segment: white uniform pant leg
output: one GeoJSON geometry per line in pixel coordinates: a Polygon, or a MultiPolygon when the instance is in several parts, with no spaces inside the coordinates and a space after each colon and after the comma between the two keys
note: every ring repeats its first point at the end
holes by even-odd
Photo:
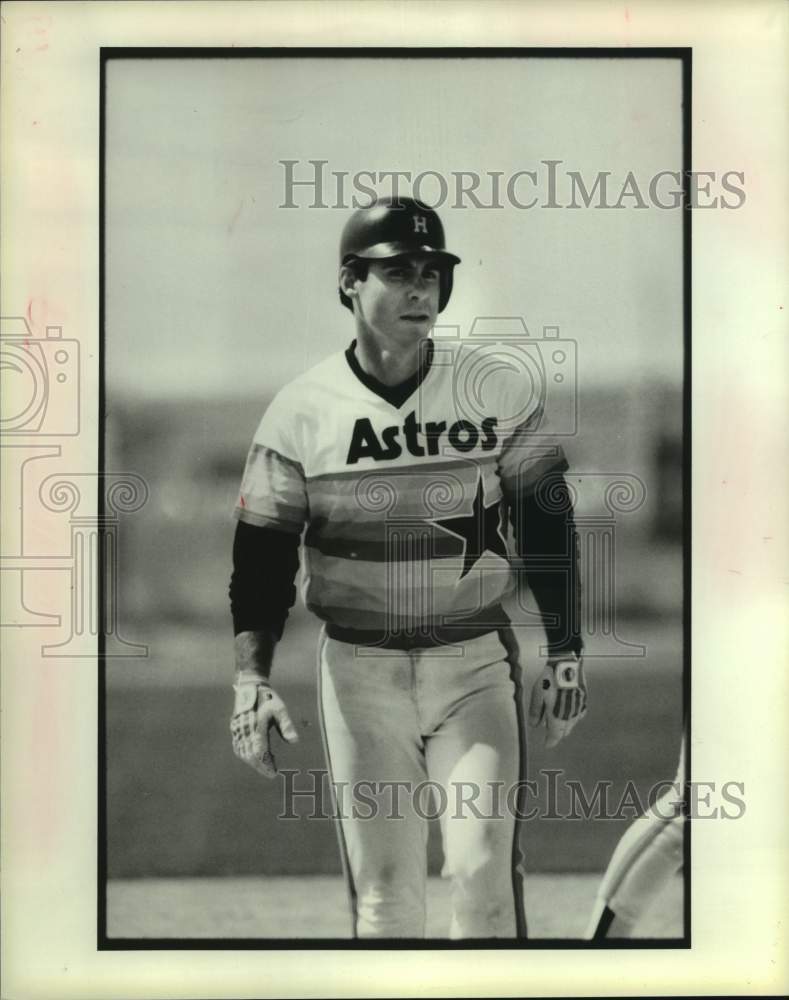
{"type": "Polygon", "coordinates": [[[441,786],[446,807],[440,814],[445,860],[444,872],[452,881],[452,911],[450,938],[526,936],[516,824],[511,799],[521,773],[523,739],[516,699],[521,693],[503,645],[496,632],[461,645],[463,656],[455,658],[421,652],[417,676],[425,720],[432,719],[434,726],[426,735],[426,758],[429,777],[441,786]]]}
{"type": "Polygon", "coordinates": [[[617,845],[604,875],[587,931],[587,937],[592,937],[604,908],[608,907],[615,915],[617,930],[613,936],[628,936],[638,921],[670,878],[682,868],[684,840],[684,816],[682,812],[682,799],[684,783],[684,740],[678,770],[673,787],[627,829],[617,845]]]}
{"type": "Polygon", "coordinates": [[[427,821],[413,810],[412,789],[427,777],[412,690],[412,666],[409,653],[365,648],[323,638],[320,659],[320,697],[324,737],[330,780],[337,785],[340,845],[350,894],[354,937],[424,937],[425,911],[427,821]]]}

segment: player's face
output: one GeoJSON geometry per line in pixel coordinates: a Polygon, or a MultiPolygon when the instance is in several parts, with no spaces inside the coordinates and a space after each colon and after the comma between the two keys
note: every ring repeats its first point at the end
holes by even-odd
{"type": "Polygon", "coordinates": [[[433,257],[411,255],[379,261],[370,261],[367,279],[356,283],[358,309],[357,316],[371,332],[396,343],[409,343],[426,337],[435,323],[438,313],[441,279],[440,266],[433,257]]]}

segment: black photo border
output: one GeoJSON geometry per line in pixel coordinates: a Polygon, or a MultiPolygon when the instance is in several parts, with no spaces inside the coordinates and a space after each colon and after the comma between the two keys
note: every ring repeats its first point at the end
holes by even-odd
{"type": "MultiPolygon", "coordinates": [[[[676,59],[682,64],[682,85],[683,357],[682,555],[683,569],[682,651],[686,789],[691,775],[691,644],[692,498],[691,494],[692,398],[692,223],[691,194],[692,146],[692,47],[394,47],[299,47],[100,47],[99,102],[99,346],[98,520],[101,526],[105,513],[104,483],[106,448],[105,327],[106,175],[106,71],[109,60],[182,59],[372,58],[423,59],[505,58],[554,59],[676,59]]],[[[107,933],[107,901],[106,644],[104,630],[98,636],[97,853],[97,951],[223,950],[425,950],[438,951],[497,950],[596,950],[691,949],[691,822],[685,822],[683,851],[684,863],[683,936],[678,938],[589,941],[561,938],[519,939],[391,939],[275,938],[108,938],[107,933]]],[[[99,568],[98,619],[103,625],[107,611],[103,561],[99,568]]]]}

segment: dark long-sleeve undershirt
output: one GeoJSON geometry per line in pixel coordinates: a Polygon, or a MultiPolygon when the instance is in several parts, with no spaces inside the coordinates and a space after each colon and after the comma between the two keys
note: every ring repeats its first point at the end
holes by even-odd
{"type": "Polygon", "coordinates": [[[561,473],[554,472],[546,475],[531,492],[521,498],[513,517],[517,550],[523,561],[522,569],[542,616],[550,653],[555,654],[571,650],[580,655],[583,647],[580,626],[581,585],[577,534],[575,528],[573,507],[565,479],[561,473]]]}
{"type": "Polygon", "coordinates": [[[300,535],[268,527],[258,526],[238,521],[233,546],[233,569],[229,589],[234,635],[248,631],[271,631],[277,639],[281,638],[287,617],[296,597],[295,579],[299,566],[298,552],[300,541],[300,535]]]}

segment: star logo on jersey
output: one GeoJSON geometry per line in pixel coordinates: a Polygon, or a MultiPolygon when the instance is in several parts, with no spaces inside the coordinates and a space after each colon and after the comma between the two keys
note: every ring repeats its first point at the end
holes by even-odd
{"type": "Polygon", "coordinates": [[[464,544],[463,555],[464,559],[463,566],[459,579],[463,579],[487,550],[504,559],[509,559],[504,538],[501,532],[501,501],[496,501],[489,505],[485,505],[482,475],[478,477],[476,492],[471,511],[468,515],[432,521],[437,527],[454,535],[462,540],[464,544]]]}

